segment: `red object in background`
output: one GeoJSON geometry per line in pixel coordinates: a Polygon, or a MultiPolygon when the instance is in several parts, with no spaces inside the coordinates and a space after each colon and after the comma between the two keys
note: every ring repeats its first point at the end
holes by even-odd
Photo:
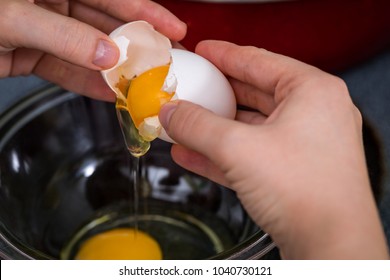
{"type": "Polygon", "coordinates": [[[211,3],[176,0],[156,0],[188,24],[187,36],[181,43],[191,51],[199,41],[206,39],[217,39],[230,41],[242,45],[252,45],[290,56],[314,65],[328,71],[341,70],[365,59],[389,47],[390,43],[390,0],[301,0],[285,2],[263,3],[211,3]]]}

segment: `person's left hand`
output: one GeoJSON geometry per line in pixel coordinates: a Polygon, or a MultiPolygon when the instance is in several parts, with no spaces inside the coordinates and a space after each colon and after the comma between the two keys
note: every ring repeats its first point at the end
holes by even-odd
{"type": "Polygon", "coordinates": [[[174,41],[181,40],[185,35],[187,26],[165,8],[149,0],[79,0],[75,1],[61,0],[0,0],[0,78],[14,76],[34,74],[74,92],[82,94],[98,99],[113,101],[115,96],[111,89],[104,83],[98,71],[112,67],[118,61],[119,53],[117,48],[107,35],[114,29],[123,23],[135,20],[145,20],[152,24],[156,29],[174,41]]]}

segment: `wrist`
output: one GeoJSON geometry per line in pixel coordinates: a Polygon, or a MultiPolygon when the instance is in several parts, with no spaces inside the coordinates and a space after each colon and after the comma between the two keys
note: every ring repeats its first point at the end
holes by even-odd
{"type": "Polygon", "coordinates": [[[290,226],[280,244],[281,254],[283,258],[292,259],[388,259],[389,255],[388,248],[376,206],[373,197],[369,191],[365,196],[355,196],[352,194],[344,199],[322,200],[315,203],[301,203],[299,207],[300,211],[299,215],[295,214],[291,217],[293,222],[289,222],[290,226]],[[332,204],[331,207],[322,205],[323,203],[332,204]]]}

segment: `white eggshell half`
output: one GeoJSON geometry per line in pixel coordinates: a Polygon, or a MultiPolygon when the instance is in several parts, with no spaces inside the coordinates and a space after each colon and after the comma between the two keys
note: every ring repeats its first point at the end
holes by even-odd
{"type": "Polygon", "coordinates": [[[155,67],[167,64],[170,62],[170,55],[171,43],[169,39],[155,30],[152,25],[144,21],[135,21],[123,25],[114,30],[109,36],[116,44],[120,51],[120,57],[118,63],[110,69],[101,71],[104,80],[117,95],[121,97],[121,93],[116,86],[122,75],[129,80],[146,71],[155,67]]]}
{"type": "MultiPolygon", "coordinates": [[[[225,118],[234,119],[236,112],[236,102],[234,92],[229,82],[220,70],[206,59],[194,53],[185,50],[175,49],[171,49],[171,71],[175,76],[177,81],[176,94],[176,99],[190,101],[210,110],[216,114],[225,118]]],[[[169,142],[174,142],[162,128],[159,138],[169,142]]]]}

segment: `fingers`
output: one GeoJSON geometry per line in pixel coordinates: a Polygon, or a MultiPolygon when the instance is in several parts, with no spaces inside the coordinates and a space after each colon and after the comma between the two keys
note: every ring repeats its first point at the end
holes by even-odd
{"type": "Polygon", "coordinates": [[[54,55],[69,62],[94,70],[99,70],[111,67],[116,63],[119,57],[119,51],[114,43],[110,40],[106,34],[86,24],[65,16],[51,12],[36,5],[25,1],[7,1],[5,16],[0,27],[0,33],[4,34],[8,34],[6,38],[2,38],[1,45],[11,47],[24,47],[41,50],[54,55]],[[8,31],[13,30],[13,32],[8,31]]]}
{"type": "Polygon", "coordinates": [[[180,144],[201,154],[205,155],[222,169],[226,164],[230,164],[234,157],[234,153],[230,153],[236,146],[242,143],[240,138],[248,132],[242,130],[246,128],[244,124],[239,124],[232,120],[225,119],[216,115],[210,111],[199,106],[186,101],[179,101],[165,104],[160,111],[159,117],[161,123],[170,137],[180,144]]]}
{"type": "Polygon", "coordinates": [[[101,11],[121,20],[127,22],[137,20],[143,20],[147,21],[155,27],[160,32],[172,40],[179,41],[184,38],[186,31],[186,24],[178,19],[178,18],[161,5],[148,0],[113,0],[109,1],[103,0],[81,0],[79,1],[91,7],[95,7],[101,11]]]}
{"type": "Polygon", "coordinates": [[[219,167],[214,164],[206,157],[198,153],[188,149],[186,147],[179,145],[173,145],[171,150],[171,154],[173,159],[177,164],[190,171],[207,178],[217,183],[225,186],[229,185],[224,175],[221,171],[219,167]]]}
{"type": "Polygon", "coordinates": [[[197,53],[209,60],[227,75],[245,83],[249,83],[265,93],[271,94],[273,93],[277,83],[277,78],[281,76],[283,69],[275,66],[276,60],[274,56],[269,52],[263,49],[259,49],[254,47],[238,47],[237,45],[230,43],[218,41],[203,41],[197,45],[196,50],[197,53]],[[271,59],[273,63],[269,63],[271,59]],[[274,73],[271,75],[270,71],[274,73]],[[270,78],[274,76],[273,80],[270,78]]]}
{"type": "Polygon", "coordinates": [[[236,114],[236,120],[237,120],[244,123],[255,125],[260,125],[264,123],[267,118],[266,116],[258,112],[239,110],[238,110],[236,114]]]}
{"type": "Polygon", "coordinates": [[[4,65],[6,70],[10,70],[2,77],[11,76],[27,75],[31,74],[35,66],[43,56],[43,52],[35,49],[17,48],[13,53],[9,53],[0,57],[9,57],[10,59],[8,65],[4,65]]]}
{"type": "Polygon", "coordinates": [[[323,72],[316,68],[290,58],[261,49],[253,47],[240,47],[234,44],[220,41],[204,41],[199,43],[196,49],[197,53],[203,56],[214,64],[226,74],[236,79],[254,86],[263,92],[271,95],[276,94],[281,96],[275,96],[275,100],[281,100],[288,92],[291,87],[297,87],[297,84],[307,80],[308,76],[312,77],[323,72]]]}
{"type": "Polygon", "coordinates": [[[78,1],[71,1],[70,4],[70,8],[69,10],[70,16],[83,22],[86,23],[107,34],[111,33],[115,29],[119,26],[125,23],[124,21],[120,20],[93,7],[88,6],[78,1]]]}
{"type": "Polygon", "coordinates": [[[0,78],[6,77],[10,76],[10,71],[12,67],[12,62],[13,56],[12,52],[9,52],[2,55],[0,51],[0,66],[1,64],[0,71],[0,78]]]}
{"type": "Polygon", "coordinates": [[[95,99],[113,102],[115,101],[115,93],[107,86],[99,72],[90,70],[67,62],[50,55],[46,55],[41,58],[40,62],[35,69],[33,73],[70,91],[90,97],[95,99]]]}
{"type": "Polygon", "coordinates": [[[67,0],[30,0],[28,1],[36,4],[38,4],[37,5],[46,9],[60,14],[67,15],[68,15],[69,7],[69,1],[67,0]]]}
{"type": "Polygon", "coordinates": [[[270,115],[276,107],[274,96],[263,92],[256,87],[250,84],[234,79],[229,79],[235,93],[236,99],[237,104],[250,108],[254,109],[260,112],[264,115],[270,115]]]}

